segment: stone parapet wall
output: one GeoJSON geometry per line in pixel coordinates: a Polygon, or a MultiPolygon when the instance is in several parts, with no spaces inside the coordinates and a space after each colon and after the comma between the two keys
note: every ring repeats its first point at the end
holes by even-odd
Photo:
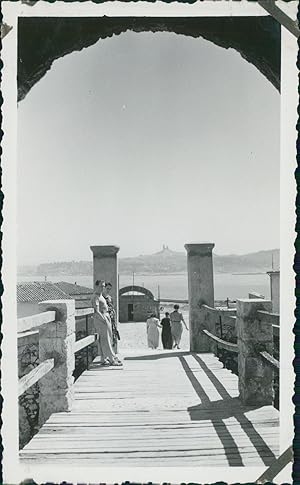
{"type": "MultiPolygon", "coordinates": [[[[235,343],[237,335],[236,328],[236,322],[234,318],[230,318],[236,316],[236,309],[216,308],[210,307],[206,305],[201,305],[201,320],[202,324],[198,331],[202,331],[204,329],[208,330],[211,333],[227,341],[235,343]]],[[[211,351],[216,352],[217,347],[216,344],[208,339],[208,343],[211,351]]]]}
{"type": "MultiPolygon", "coordinates": [[[[40,428],[39,419],[39,406],[40,390],[39,381],[21,395],[19,399],[19,447],[23,448],[40,428]]],[[[18,339],[18,377],[20,378],[29,373],[34,368],[38,366],[40,362],[39,353],[39,330],[19,334],[18,339]]],[[[75,368],[74,375],[75,379],[86,369],[87,357],[87,351],[90,364],[97,355],[97,344],[89,345],[88,349],[83,349],[75,354],[75,368]]],[[[86,337],[86,326],[85,317],[79,319],[75,321],[76,335],[76,340],[86,337]]],[[[93,321],[93,317],[89,317],[88,328],[88,335],[96,333],[93,321]]]]}
{"type": "Polygon", "coordinates": [[[273,372],[272,368],[263,362],[260,355],[260,351],[266,351],[272,355],[273,351],[273,335],[272,324],[262,320],[258,311],[260,310],[270,312],[272,309],[272,302],[260,299],[244,299],[237,301],[237,316],[238,346],[239,350],[238,357],[239,386],[240,396],[243,402],[248,405],[272,405],[274,401],[273,378],[273,372]]]}
{"type": "Polygon", "coordinates": [[[40,392],[40,399],[39,422],[42,426],[52,413],[71,410],[74,399],[73,383],[74,381],[73,373],[75,368],[75,357],[74,353],[75,335],[75,301],[72,300],[41,302],[40,307],[42,311],[56,310],[56,318],[54,322],[50,322],[39,327],[39,356],[41,362],[50,358],[54,358],[54,368],[39,380],[40,392]]]}
{"type": "Polygon", "coordinates": [[[21,395],[19,399],[19,445],[22,449],[30,440],[52,413],[71,410],[73,402],[73,383],[76,372],[80,374],[86,367],[88,354],[90,363],[96,355],[94,344],[76,353],[74,347],[75,339],[79,340],[87,335],[95,333],[93,318],[89,316],[87,327],[85,317],[75,322],[75,300],[55,301],[42,302],[39,306],[39,313],[50,310],[55,311],[55,321],[40,324],[38,330],[26,332],[18,335],[18,374],[20,378],[28,374],[41,363],[49,359],[54,359],[54,367],[21,395]]]}

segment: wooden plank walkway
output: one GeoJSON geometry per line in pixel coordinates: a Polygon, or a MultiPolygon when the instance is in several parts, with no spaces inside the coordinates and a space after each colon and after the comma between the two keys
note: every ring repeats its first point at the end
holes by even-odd
{"type": "Polygon", "coordinates": [[[71,412],[53,414],[42,428],[20,453],[22,464],[64,464],[82,466],[251,466],[269,465],[279,452],[279,413],[275,408],[268,406],[257,408],[244,408],[238,398],[238,378],[225,368],[213,354],[194,354],[182,351],[155,351],[135,352],[127,353],[123,368],[100,368],[95,361],[90,369],[82,374],[75,384],[75,405],[71,412]]]}

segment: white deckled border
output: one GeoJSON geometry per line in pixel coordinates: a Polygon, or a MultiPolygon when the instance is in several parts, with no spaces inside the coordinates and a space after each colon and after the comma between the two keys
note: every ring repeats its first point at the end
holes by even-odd
{"type": "MultiPolygon", "coordinates": [[[[32,478],[39,483],[47,481],[60,482],[64,480],[74,483],[97,483],[101,482],[114,483],[129,480],[137,482],[193,482],[212,483],[217,481],[238,482],[254,482],[264,471],[265,467],[241,468],[175,468],[146,469],[142,468],[126,469],[90,468],[84,469],[36,466],[34,474],[29,467],[23,469],[18,462],[17,349],[17,329],[15,289],[16,285],[16,192],[17,87],[16,83],[17,65],[17,16],[45,16],[168,16],[172,17],[207,16],[264,16],[268,14],[255,2],[228,0],[205,0],[190,4],[154,2],[138,2],[134,3],[108,2],[97,4],[90,2],[67,3],[57,1],[53,3],[40,1],[32,7],[16,2],[4,1],[2,7],[4,22],[13,27],[3,40],[2,59],[4,63],[2,88],[4,99],[2,108],[4,137],[2,141],[3,153],[2,159],[4,200],[3,247],[3,282],[5,290],[3,297],[3,325],[2,392],[4,397],[2,438],[4,443],[3,466],[5,483],[17,483],[26,478],[32,478]]],[[[297,82],[296,56],[297,52],[297,40],[282,28],[282,87],[281,110],[281,289],[281,327],[281,355],[285,355],[281,367],[281,409],[285,417],[280,440],[281,452],[289,446],[293,437],[293,425],[292,421],[293,407],[291,400],[293,393],[294,374],[292,368],[293,351],[294,299],[294,276],[292,270],[294,254],[295,198],[296,190],[294,176],[296,161],[297,82]]],[[[275,3],[294,16],[298,2],[290,2],[289,9],[283,0],[279,0],[275,3]]],[[[285,470],[278,478],[277,482],[290,481],[290,475],[285,470]]]]}

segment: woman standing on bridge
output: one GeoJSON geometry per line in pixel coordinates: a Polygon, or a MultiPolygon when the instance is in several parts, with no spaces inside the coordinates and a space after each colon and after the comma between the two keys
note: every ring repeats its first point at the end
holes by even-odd
{"type": "Polygon", "coordinates": [[[91,302],[94,309],[94,323],[95,329],[99,336],[97,341],[98,349],[98,353],[100,356],[100,365],[106,365],[121,366],[122,364],[117,357],[112,348],[112,329],[111,322],[106,301],[103,295],[105,288],[105,282],[97,280],[95,284],[95,291],[91,302]]]}
{"type": "Polygon", "coordinates": [[[179,305],[175,304],[174,306],[174,310],[170,315],[172,336],[174,341],[174,348],[180,349],[179,345],[180,345],[181,338],[183,330],[183,323],[187,331],[189,329],[188,328],[182,314],[178,311],[179,309],[179,305]]]}
{"type": "Polygon", "coordinates": [[[106,282],[105,285],[105,294],[103,295],[106,301],[108,308],[108,312],[110,317],[112,330],[112,341],[113,349],[116,353],[117,349],[117,343],[120,338],[119,332],[118,332],[116,324],[116,313],[114,307],[113,300],[110,294],[110,292],[112,288],[112,286],[110,282],[106,282]]]}

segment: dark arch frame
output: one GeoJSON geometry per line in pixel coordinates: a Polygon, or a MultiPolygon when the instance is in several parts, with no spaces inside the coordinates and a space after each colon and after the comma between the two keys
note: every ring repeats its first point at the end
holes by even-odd
{"type": "Polygon", "coordinates": [[[135,291],[143,294],[153,300],[155,300],[154,296],[152,292],[146,288],[140,286],[134,285],[131,285],[124,287],[119,290],[119,297],[123,296],[122,295],[131,291],[135,291]]]}
{"type": "Polygon", "coordinates": [[[129,30],[136,32],[172,32],[197,38],[201,37],[223,48],[232,48],[238,51],[244,59],[251,63],[279,90],[280,86],[280,53],[281,43],[280,24],[270,16],[254,17],[107,17],[19,17],[18,22],[18,101],[22,100],[30,90],[48,71],[55,60],[74,51],[79,51],[94,44],[99,40],[118,35],[129,30]]]}

